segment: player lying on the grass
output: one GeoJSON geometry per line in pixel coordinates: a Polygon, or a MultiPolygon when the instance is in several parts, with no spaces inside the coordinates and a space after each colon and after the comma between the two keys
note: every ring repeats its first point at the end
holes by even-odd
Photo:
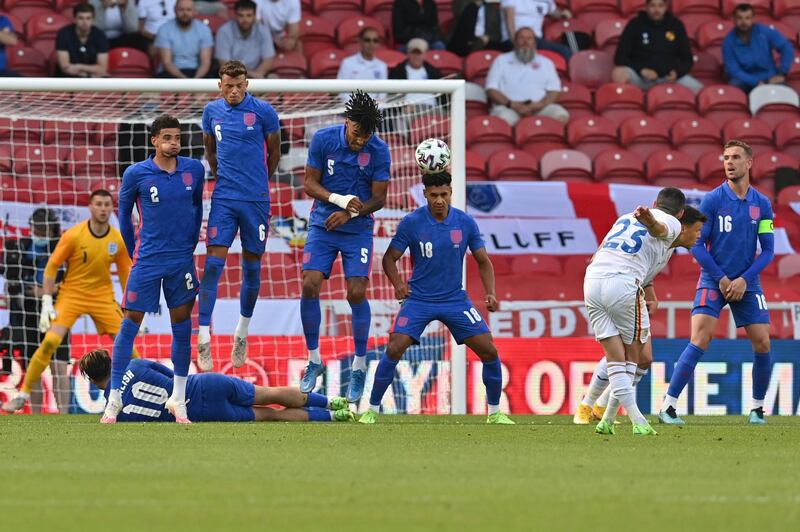
{"type": "Polygon", "coordinates": [[[639,206],[633,213],[621,216],[606,236],[587,269],[584,282],[585,303],[595,336],[603,348],[607,365],[608,380],[612,390],[609,405],[595,431],[601,434],[615,434],[613,422],[620,404],[624,406],[633,424],[633,435],[656,435],[655,431],[637,407],[634,386],[638,364],[649,335],[649,316],[645,309],[644,288],[667,263],[677,246],[691,247],[696,241],[705,218],[697,209],[685,206],[685,197],[678,189],[670,187],[660,191],[653,210],[639,206]]]}
{"type": "Polygon", "coordinates": [[[773,210],[769,199],[750,185],[750,172],[753,162],[752,148],[742,141],[732,140],[723,145],[723,159],[726,181],[703,197],[700,209],[708,218],[697,245],[692,248],[692,253],[702,268],[692,311],[690,342],[681,354],[675,366],[659,417],[662,423],[682,425],[683,421],[676,412],[677,401],[710,343],[722,308],[729,304],[736,326],[745,328],[754,352],[754,363],[752,369],[752,409],[749,415],[749,424],[765,424],[763,404],[771,376],[770,347],[770,319],[766,299],[760,284],[760,273],[771,261],[774,256],[773,210]],[[761,252],[756,256],[757,244],[760,244],[761,252]]]}
{"type": "Polygon", "coordinates": [[[81,315],[88,314],[92,319],[99,333],[117,336],[121,329],[122,313],[115,298],[110,270],[111,263],[116,263],[120,282],[125,285],[131,269],[131,261],[120,231],[110,225],[109,221],[113,208],[112,196],[107,190],[96,190],[91,195],[89,202],[90,219],[77,224],[64,233],[48,261],[43,275],[41,312],[39,322],[40,331],[47,333],[29,364],[19,394],[2,405],[3,411],[13,412],[22,408],[29,399],[32,388],[40,379],[66,334],[81,315]],[[65,262],[67,267],[63,282],[58,287],[58,300],[53,306],[53,296],[56,291],[56,278],[58,270],[65,262]]]}
{"type": "MultiPolygon", "coordinates": [[[[295,388],[257,386],[238,378],[215,373],[189,375],[186,390],[188,416],[191,421],[241,422],[246,421],[349,421],[355,420],[344,397],[330,398],[320,394],[301,392],[295,388]],[[286,408],[278,410],[265,405],[279,405],[286,408]],[[309,406],[320,409],[309,410],[309,406]]],[[[176,421],[165,405],[172,391],[174,374],[168,367],[150,360],[134,359],[126,366],[121,390],[123,407],[117,417],[117,421],[176,421]]],[[[107,350],[96,349],[83,356],[79,363],[80,372],[108,396],[112,362],[107,350]]]]}
{"type": "Polygon", "coordinates": [[[497,310],[494,272],[477,224],[471,216],[450,205],[452,193],[451,176],[446,172],[423,175],[424,193],[427,203],[402,219],[382,261],[384,271],[395,289],[395,295],[402,303],[389,338],[388,344],[375,373],[369,408],[359,419],[360,423],[375,424],[383,396],[394,380],[396,367],[406,350],[414,344],[418,344],[423,331],[430,322],[437,320],[446,325],[459,344],[465,344],[478,355],[484,365],[482,375],[488,403],[488,424],[515,424],[500,408],[502,381],[501,362],[488,327],[480,313],[473,305],[462,285],[464,257],[468,247],[476,260],[486,296],[485,303],[490,312],[497,310]],[[409,248],[413,264],[412,276],[408,283],[401,277],[396,263],[409,248]]]}

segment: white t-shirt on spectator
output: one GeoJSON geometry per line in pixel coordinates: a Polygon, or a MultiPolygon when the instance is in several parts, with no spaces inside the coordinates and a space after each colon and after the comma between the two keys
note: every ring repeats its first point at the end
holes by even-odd
{"type": "Polygon", "coordinates": [[[114,39],[123,34],[123,18],[120,6],[116,5],[115,6],[106,8],[105,11],[105,34],[108,39],[114,39]]]}
{"type": "MultiPolygon", "coordinates": [[[[360,52],[343,59],[338,70],[337,79],[360,80],[383,80],[388,79],[388,68],[386,63],[376,57],[371,60],[365,59],[360,52]]],[[[373,99],[383,99],[386,94],[369,94],[373,99]]],[[[341,96],[344,102],[349,99],[349,93],[342,93],[341,96]]]]}
{"type": "Polygon", "coordinates": [[[561,91],[561,85],[556,68],[551,60],[539,54],[528,64],[520,63],[513,51],[498,56],[492,64],[486,79],[485,88],[497,90],[513,101],[538,101],[544,98],[548,91],[561,91]]]}
{"type": "Polygon", "coordinates": [[[139,0],[137,9],[138,13],[138,19],[145,19],[144,30],[156,36],[160,27],[166,22],[175,18],[174,12],[176,0],[139,0]]]}
{"type": "MultiPolygon", "coordinates": [[[[406,104],[413,105],[436,106],[436,99],[434,95],[429,93],[408,93],[405,98],[406,104]]],[[[406,75],[408,80],[427,80],[428,78],[427,72],[424,66],[419,68],[413,68],[408,62],[405,66],[406,75]]]]}
{"type": "Polygon", "coordinates": [[[528,27],[532,29],[538,38],[542,38],[542,30],[544,19],[547,14],[552,13],[556,10],[556,4],[554,0],[501,0],[501,9],[514,8],[515,12],[514,20],[515,24],[515,31],[523,27],[528,27]]]}
{"type": "MultiPolygon", "coordinates": [[[[486,34],[485,21],[485,5],[482,3],[478,10],[477,15],[474,33],[475,36],[482,36],[486,34]]],[[[500,23],[501,31],[501,39],[503,42],[509,40],[508,31],[504,16],[501,15],[501,19],[500,23]]]]}
{"type": "Polygon", "coordinates": [[[275,1],[267,0],[257,0],[257,16],[259,21],[269,26],[274,36],[282,36],[286,29],[288,24],[298,23],[301,19],[301,5],[300,0],[279,0],[275,1]]]}

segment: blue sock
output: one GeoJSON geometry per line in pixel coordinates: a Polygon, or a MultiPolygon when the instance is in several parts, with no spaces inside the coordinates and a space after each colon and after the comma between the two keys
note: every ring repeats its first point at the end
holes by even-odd
{"type": "Polygon", "coordinates": [[[705,351],[690,342],[680,356],[675,366],[670,382],[667,394],[672,397],[678,398],[690,379],[698,362],[699,362],[705,351]]]}
{"type": "Polygon", "coordinates": [[[309,417],[309,421],[316,422],[328,422],[332,421],[331,412],[327,410],[310,409],[306,408],[309,417]]]}
{"type": "Polygon", "coordinates": [[[191,319],[186,320],[178,323],[171,324],[172,333],[171,360],[173,364],[173,371],[175,375],[183,377],[188,376],[188,373],[191,360],[191,319]]]}
{"type": "Polygon", "coordinates": [[[327,396],[317,393],[311,392],[307,394],[307,398],[306,407],[310,407],[327,408],[329,400],[327,396]]]}
{"type": "Polygon", "coordinates": [[[386,391],[394,380],[396,367],[399,361],[391,358],[384,352],[375,373],[370,399],[370,406],[379,407],[386,391]]]}
{"type": "Polygon", "coordinates": [[[321,315],[320,302],[318,298],[308,299],[303,297],[301,300],[301,305],[300,309],[303,328],[308,350],[317,349],[319,346],[319,332],[321,321],[321,315]]]}
{"type": "Polygon", "coordinates": [[[483,361],[482,378],[486,390],[487,404],[492,405],[499,406],[502,389],[502,368],[499,356],[493,361],[488,363],[483,361]]]}
{"type": "Polygon", "coordinates": [[[202,279],[200,284],[199,297],[199,325],[204,326],[210,325],[211,318],[217,298],[217,288],[225,263],[225,259],[212,256],[207,256],[202,279]]]}
{"type": "Polygon", "coordinates": [[[367,344],[369,336],[369,332],[371,321],[371,310],[367,299],[357,304],[351,304],[352,316],[352,326],[355,349],[355,356],[362,357],[366,356],[367,350],[367,344]]]}
{"type": "Polygon", "coordinates": [[[771,375],[771,367],[770,352],[764,353],[754,353],[754,363],[752,367],[752,375],[753,399],[763,401],[765,397],[768,388],[771,375]]]}
{"type": "Polygon", "coordinates": [[[130,361],[135,338],[139,330],[139,325],[127,318],[122,320],[120,331],[115,337],[112,354],[111,389],[119,389],[122,384],[122,378],[130,361]]]}
{"type": "Polygon", "coordinates": [[[242,264],[243,272],[242,286],[240,292],[240,315],[248,318],[252,317],[254,308],[259,294],[260,284],[260,269],[261,265],[260,261],[249,261],[245,260],[242,264]]]}

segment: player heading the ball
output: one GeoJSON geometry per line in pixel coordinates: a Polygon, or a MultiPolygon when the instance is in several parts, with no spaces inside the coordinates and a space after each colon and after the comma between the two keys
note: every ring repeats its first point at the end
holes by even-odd
{"type": "Polygon", "coordinates": [[[219,69],[221,98],[208,103],[204,109],[202,119],[203,136],[206,156],[216,180],[207,227],[207,255],[200,287],[198,348],[198,365],[202,371],[210,371],[213,367],[211,352],[210,323],[217,296],[217,288],[229,249],[238,230],[241,238],[242,252],[242,283],[240,291],[240,317],[235,331],[231,359],[234,367],[242,367],[246,361],[248,329],[260,288],[261,258],[265,250],[269,229],[270,208],[269,179],[277,167],[280,159],[280,127],[278,117],[272,106],[248,93],[247,68],[239,61],[228,61],[219,69]]]}
{"type": "Polygon", "coordinates": [[[155,150],[155,155],[126,169],[119,194],[119,220],[121,233],[134,262],[123,296],[124,317],[120,331],[114,342],[109,396],[101,423],[114,423],[123,407],[122,397],[123,377],[131,359],[131,350],[145,313],[158,311],[162,285],[171,320],[172,336],[171,356],[175,374],[172,392],[165,405],[178,423],[189,423],[185,398],[186,384],[191,358],[191,314],[197,293],[197,279],[194,261],[194,252],[199,236],[203,212],[204,166],[197,160],[179,156],[181,145],[180,122],[172,116],[162,115],[154,120],[150,128],[150,138],[155,150]],[[140,223],[135,235],[131,217],[134,205],[138,208],[140,223]]]}
{"type": "Polygon", "coordinates": [[[324,369],[319,348],[321,313],[319,294],[323,280],[328,278],[337,255],[341,254],[347,289],[347,298],[352,310],[352,325],[355,353],[347,395],[348,402],[357,402],[362,396],[366,372],[366,355],[371,319],[371,312],[366,293],[373,248],[373,213],[384,206],[389,183],[391,158],[388,147],[375,133],[383,118],[376,101],[363,91],[355,90],[345,106],[344,124],[321,129],[314,134],[310,144],[305,174],[305,193],[315,199],[309,222],[310,228],[303,253],[301,316],[309,359],[301,384],[301,391],[311,392],[324,369]]]}
{"type": "Polygon", "coordinates": [[[391,331],[388,344],[376,370],[368,409],[358,421],[367,424],[375,423],[383,396],[394,380],[396,367],[406,350],[413,344],[418,344],[425,327],[435,319],[446,325],[459,344],[465,344],[478,355],[483,364],[483,381],[485,386],[488,406],[488,424],[515,424],[500,409],[502,382],[501,362],[488,327],[480,313],[473,305],[462,285],[463,260],[468,247],[476,261],[486,295],[485,303],[490,312],[497,310],[494,272],[477,224],[471,216],[450,205],[452,193],[450,173],[444,172],[423,175],[424,193],[427,203],[402,219],[382,261],[384,271],[395,289],[395,297],[403,303],[391,331]],[[412,276],[408,283],[401,277],[396,264],[406,250],[410,250],[413,266],[412,276]]]}

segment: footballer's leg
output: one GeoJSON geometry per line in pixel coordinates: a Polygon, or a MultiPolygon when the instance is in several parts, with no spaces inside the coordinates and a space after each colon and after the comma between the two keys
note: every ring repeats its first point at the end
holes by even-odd
{"type": "MultiPolygon", "coordinates": [[[[493,342],[491,334],[487,332],[481,334],[464,338],[463,342],[482,360],[482,380],[486,390],[488,415],[487,424],[496,424],[511,425],[515,424],[505,413],[500,410],[500,402],[502,391],[502,365],[496,347],[493,342]]],[[[454,334],[457,340],[460,338],[454,334]]]]}
{"type": "Polygon", "coordinates": [[[350,380],[347,393],[347,400],[354,404],[360,400],[363,393],[367,367],[366,358],[371,318],[371,311],[369,303],[366,297],[366,292],[372,261],[373,237],[371,232],[364,235],[360,234],[348,235],[344,241],[341,250],[343,269],[347,284],[347,298],[352,314],[352,331],[355,349],[355,356],[351,367],[350,380]]]}
{"type": "Polygon", "coordinates": [[[289,408],[319,408],[331,410],[339,410],[344,408],[348,408],[347,401],[341,397],[330,398],[325,395],[312,392],[304,393],[297,388],[289,387],[273,387],[255,386],[255,394],[252,405],[264,405],[277,404],[289,408]]]}
{"type": "Polygon", "coordinates": [[[599,398],[608,388],[608,380],[606,359],[602,358],[596,366],[591,379],[588,391],[583,397],[573,418],[573,424],[587,425],[591,422],[593,415],[593,408],[596,402],[599,398]]]}
{"type": "Polygon", "coordinates": [[[747,301],[747,299],[754,299],[759,296],[754,292],[748,292],[742,301],[737,302],[736,307],[741,307],[752,304],[755,308],[754,312],[761,314],[753,319],[768,322],[764,323],[751,323],[744,326],[747,335],[751,342],[754,354],[754,361],[752,369],[752,407],[749,417],[749,424],[764,424],[764,401],[771,377],[770,340],[770,328],[768,311],[764,308],[760,313],[757,307],[763,307],[767,305],[759,305],[754,301],[747,301]]]}
{"type": "MultiPolygon", "coordinates": [[[[397,325],[400,317],[398,313],[398,318],[395,322],[395,327],[390,335],[388,344],[375,372],[371,394],[369,407],[360,418],[359,422],[365,424],[372,424],[376,422],[383,396],[393,382],[397,365],[408,348],[419,342],[419,336],[426,326],[427,322],[420,328],[418,323],[414,323],[412,332],[407,320],[401,328],[397,325]],[[398,332],[398,329],[416,334],[415,338],[403,332],[398,332]]],[[[408,304],[407,300],[404,306],[408,304]]]]}
{"type": "Polygon", "coordinates": [[[168,276],[164,277],[163,286],[166,303],[169,309],[172,333],[171,358],[173,365],[173,387],[171,395],[165,404],[165,408],[175,417],[177,423],[186,424],[190,423],[186,407],[186,388],[191,360],[191,316],[197,293],[197,281],[193,258],[183,265],[178,267],[168,276]]]}
{"type": "Polygon", "coordinates": [[[354,421],[354,415],[347,409],[343,409],[334,411],[322,410],[309,410],[302,408],[287,408],[280,410],[273,409],[268,407],[255,406],[252,408],[256,422],[268,421],[299,422],[307,422],[354,421]]]}

